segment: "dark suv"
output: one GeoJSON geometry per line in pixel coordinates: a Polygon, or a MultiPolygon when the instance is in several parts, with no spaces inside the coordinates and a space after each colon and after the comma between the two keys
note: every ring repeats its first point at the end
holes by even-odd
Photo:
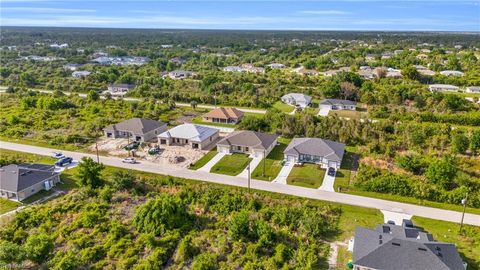
{"type": "Polygon", "coordinates": [[[335,172],[336,172],[335,168],[331,167],[329,167],[328,170],[328,175],[331,176],[335,176],[335,172]]]}

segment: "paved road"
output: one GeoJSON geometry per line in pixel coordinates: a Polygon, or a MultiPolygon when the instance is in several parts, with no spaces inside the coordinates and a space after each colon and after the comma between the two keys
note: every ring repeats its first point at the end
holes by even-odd
{"type": "MultiPolygon", "coordinates": [[[[461,216],[460,212],[390,201],[359,196],[340,193],[329,192],[316,189],[312,189],[258,180],[251,180],[251,187],[255,189],[292,195],[307,198],[327,201],[358,206],[407,214],[429,218],[453,222],[460,222],[461,216]]],[[[248,183],[246,178],[216,174],[207,172],[189,170],[184,168],[156,164],[144,161],[139,164],[128,164],[122,163],[120,158],[100,156],[100,161],[106,165],[172,176],[241,187],[247,187],[248,183]]],[[[79,159],[85,156],[95,159],[94,155],[90,154],[53,149],[0,141],[0,148],[42,155],[50,155],[52,151],[60,151],[67,155],[75,159],[79,159]]],[[[480,226],[480,215],[466,213],[464,223],[479,226],[480,226]]]]}
{"type": "MultiPolygon", "coordinates": [[[[240,108],[236,108],[239,110],[244,112],[260,114],[266,114],[266,110],[260,109],[240,108]]],[[[214,109],[218,107],[219,106],[208,105],[198,104],[197,107],[199,108],[210,109],[214,109]]],[[[29,89],[32,90],[37,91],[43,93],[48,93],[50,94],[55,91],[43,89],[29,89]]],[[[139,98],[136,98],[122,97],[123,100],[128,101],[140,101],[143,99],[139,98]]],[[[191,104],[187,103],[183,103],[175,102],[176,106],[185,107],[191,107],[191,104]]],[[[87,94],[83,93],[74,93],[83,98],[87,98],[87,94]]],[[[5,92],[5,91],[7,87],[1,86],[0,87],[0,92],[5,92]]],[[[73,93],[71,92],[66,92],[62,91],[65,95],[69,96],[73,93]]],[[[113,99],[117,99],[120,97],[112,96],[113,99]]],[[[105,99],[104,95],[100,96],[101,99],[105,99]]]]}

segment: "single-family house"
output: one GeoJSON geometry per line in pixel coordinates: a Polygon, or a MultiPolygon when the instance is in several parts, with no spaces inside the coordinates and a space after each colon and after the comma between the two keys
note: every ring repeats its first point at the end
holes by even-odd
{"type": "Polygon", "coordinates": [[[67,70],[74,71],[75,71],[82,65],[78,64],[71,63],[63,65],[63,68],[67,70]]]}
{"type": "Polygon", "coordinates": [[[440,74],[446,76],[451,76],[460,77],[464,75],[464,73],[460,71],[450,70],[443,70],[445,71],[440,71],[440,74]]]}
{"type": "Polygon", "coordinates": [[[453,85],[445,84],[432,84],[430,85],[429,86],[429,91],[432,92],[440,91],[440,92],[444,91],[451,92],[457,92],[459,91],[459,87],[453,85]]]}
{"type": "Polygon", "coordinates": [[[374,54],[368,54],[365,56],[365,60],[368,61],[374,61],[376,58],[374,54]]]}
{"type": "Polygon", "coordinates": [[[358,104],[354,101],[338,99],[322,99],[319,104],[320,108],[328,108],[331,110],[356,110],[356,105],[358,104]]]}
{"type": "Polygon", "coordinates": [[[413,66],[415,67],[419,74],[426,76],[431,76],[435,75],[435,72],[421,65],[417,65],[413,66]]]}
{"type": "Polygon", "coordinates": [[[285,65],[280,63],[273,63],[266,66],[272,69],[281,69],[285,68],[285,65]]]}
{"type": "Polygon", "coordinates": [[[381,59],[388,59],[392,57],[393,55],[393,53],[389,52],[386,52],[382,53],[381,59]]]}
{"type": "Polygon", "coordinates": [[[241,131],[235,131],[231,133],[226,137],[220,140],[217,144],[217,151],[220,153],[224,153],[228,154],[233,153],[243,153],[248,155],[252,157],[262,158],[267,156],[275,146],[277,142],[278,135],[252,131],[245,130],[241,131]]]}
{"type": "Polygon", "coordinates": [[[189,145],[193,149],[197,149],[201,150],[206,149],[214,143],[216,142],[219,136],[219,129],[211,127],[207,127],[202,125],[188,124],[183,124],[173,128],[162,133],[157,136],[159,145],[189,145]]]}
{"type": "Polygon", "coordinates": [[[304,94],[298,93],[289,93],[281,97],[282,102],[295,106],[297,106],[301,108],[304,108],[311,105],[311,103],[312,97],[304,94]]]}
{"type": "Polygon", "coordinates": [[[110,84],[109,86],[108,84],[107,92],[108,92],[113,95],[123,95],[125,94],[129,91],[135,88],[135,85],[133,84],[110,84]]]}
{"type": "Polygon", "coordinates": [[[243,118],[244,114],[243,112],[235,108],[227,108],[221,107],[216,109],[215,109],[203,115],[202,117],[205,122],[221,123],[230,124],[237,124],[243,118]]]}
{"type": "Polygon", "coordinates": [[[244,70],[239,66],[227,66],[223,68],[223,71],[228,72],[241,72],[244,70]]]}
{"type": "Polygon", "coordinates": [[[468,86],[470,87],[466,87],[466,92],[469,93],[480,93],[480,86],[468,86]]]}
{"type": "Polygon", "coordinates": [[[401,225],[396,225],[388,223],[377,225],[375,229],[370,229],[361,227],[357,227],[355,231],[355,235],[348,248],[353,252],[353,258],[352,262],[354,270],[378,270],[376,269],[389,270],[405,269],[414,270],[465,270],[467,265],[460,256],[454,244],[436,241],[431,234],[414,227],[413,223],[409,220],[404,220],[401,225]]]}
{"type": "Polygon", "coordinates": [[[285,160],[296,163],[303,163],[303,162],[320,164],[324,168],[332,167],[339,170],[342,161],[345,149],[345,144],[318,138],[294,138],[284,151],[285,160]]]}
{"type": "Polygon", "coordinates": [[[194,73],[191,71],[177,70],[169,72],[166,76],[167,76],[172,79],[183,79],[188,78],[194,76],[194,73]]]}
{"type": "Polygon", "coordinates": [[[104,133],[107,138],[128,138],[137,141],[142,142],[146,142],[156,138],[156,136],[167,130],[167,124],[159,121],[149,119],[139,118],[132,118],[125,121],[103,128],[104,133]]]}
{"type": "Polygon", "coordinates": [[[417,58],[415,59],[424,60],[428,59],[428,55],[423,53],[419,54],[415,57],[417,58]]]}
{"type": "Polygon", "coordinates": [[[179,57],[173,57],[175,58],[171,58],[169,61],[178,65],[181,65],[185,63],[186,61],[183,59],[179,57]]]}
{"type": "Polygon", "coordinates": [[[72,77],[76,78],[80,78],[89,76],[92,73],[89,71],[75,71],[72,73],[72,77]]]}
{"type": "Polygon", "coordinates": [[[0,167],[0,198],[11,199],[9,200],[21,201],[42,190],[49,190],[57,184],[60,180],[60,174],[54,171],[55,165],[32,164],[24,163],[22,164],[12,164],[0,167]]]}

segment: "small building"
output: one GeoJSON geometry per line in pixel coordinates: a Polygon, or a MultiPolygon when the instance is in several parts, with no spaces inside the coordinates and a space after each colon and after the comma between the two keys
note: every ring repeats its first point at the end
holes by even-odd
{"type": "Polygon", "coordinates": [[[295,106],[297,106],[301,108],[304,108],[311,105],[311,103],[312,97],[304,94],[298,93],[289,93],[281,97],[282,102],[295,106]]]}
{"type": "Polygon", "coordinates": [[[227,66],[223,68],[223,71],[226,72],[241,72],[244,70],[239,66],[227,66]]]}
{"type": "Polygon", "coordinates": [[[135,85],[133,84],[109,84],[107,90],[108,88],[107,92],[109,92],[113,95],[123,95],[127,93],[129,91],[135,88],[135,85]]]}
{"type": "Polygon", "coordinates": [[[25,163],[23,164],[11,164],[6,166],[0,167],[0,198],[4,198],[10,200],[21,201],[43,190],[49,190],[60,182],[60,174],[54,171],[55,165],[31,164],[25,163]]]}
{"type": "Polygon", "coordinates": [[[89,71],[75,71],[72,73],[72,77],[76,78],[80,78],[89,76],[92,73],[89,71]]]}
{"type": "Polygon", "coordinates": [[[419,54],[416,56],[416,59],[422,60],[426,60],[428,59],[428,55],[423,53],[419,54]]]}
{"type": "Polygon", "coordinates": [[[175,58],[171,58],[169,61],[177,65],[181,65],[185,63],[186,61],[183,59],[179,57],[173,57],[175,58]]]}
{"type": "Polygon", "coordinates": [[[374,61],[376,58],[374,54],[368,54],[365,56],[365,60],[368,61],[374,61]]]}
{"type": "Polygon", "coordinates": [[[245,113],[235,108],[227,108],[221,107],[216,109],[215,109],[203,115],[202,117],[205,122],[221,123],[230,124],[237,124],[243,118],[244,114],[245,113]]]}
{"type": "Polygon", "coordinates": [[[320,108],[327,108],[331,110],[356,110],[357,103],[354,101],[338,99],[322,99],[319,104],[320,108]]]}
{"type": "Polygon", "coordinates": [[[480,93],[480,86],[468,86],[470,87],[466,87],[466,92],[469,93],[480,93]]]}
{"type": "Polygon", "coordinates": [[[424,76],[431,76],[435,75],[435,72],[421,65],[416,65],[413,67],[415,67],[419,74],[420,74],[424,76]]]}
{"type": "Polygon", "coordinates": [[[303,163],[303,162],[320,164],[324,168],[332,167],[336,169],[340,168],[345,149],[345,144],[318,138],[294,138],[284,151],[285,160],[296,163],[303,163]]]}
{"type": "Polygon", "coordinates": [[[450,76],[459,77],[464,76],[464,73],[460,71],[450,70],[443,70],[445,71],[440,71],[440,74],[446,76],[450,76]]]}
{"type": "Polygon", "coordinates": [[[146,142],[156,138],[156,136],[167,130],[167,124],[159,121],[149,119],[139,118],[131,118],[131,119],[121,122],[117,124],[111,125],[103,129],[104,133],[107,138],[128,138],[140,142],[146,142]]]}
{"type": "Polygon", "coordinates": [[[67,64],[63,65],[63,68],[67,70],[74,71],[75,71],[82,65],[78,64],[74,64],[70,63],[71,64],[67,64]]]}
{"type": "Polygon", "coordinates": [[[175,70],[170,72],[165,76],[167,76],[172,79],[183,79],[191,77],[195,74],[191,71],[175,70]]]}
{"type": "Polygon", "coordinates": [[[373,270],[377,269],[390,270],[402,269],[417,270],[465,270],[467,265],[460,256],[454,244],[436,241],[431,234],[414,227],[413,223],[409,220],[404,220],[401,225],[394,225],[388,223],[377,225],[375,229],[371,229],[360,227],[356,227],[354,239],[349,246],[353,252],[353,259],[352,261],[354,270],[373,270]]]}
{"type": "Polygon", "coordinates": [[[246,154],[252,157],[263,158],[267,156],[275,146],[277,142],[278,135],[252,131],[243,130],[245,131],[237,131],[233,132],[226,137],[221,140],[217,143],[217,151],[220,153],[230,154],[231,153],[241,153],[246,154]]]}
{"type": "Polygon", "coordinates": [[[443,92],[443,91],[450,92],[457,92],[459,91],[459,87],[453,85],[445,84],[433,84],[429,85],[429,91],[432,92],[438,92],[436,91],[443,92]]]}
{"type": "Polygon", "coordinates": [[[168,146],[173,145],[189,145],[193,149],[197,149],[202,150],[206,149],[214,143],[216,142],[219,136],[219,129],[211,127],[207,127],[202,125],[188,124],[183,124],[173,128],[162,133],[157,136],[159,144],[168,146]]]}
{"type": "Polygon", "coordinates": [[[273,63],[266,66],[272,69],[284,69],[285,67],[285,65],[280,63],[273,63]]]}

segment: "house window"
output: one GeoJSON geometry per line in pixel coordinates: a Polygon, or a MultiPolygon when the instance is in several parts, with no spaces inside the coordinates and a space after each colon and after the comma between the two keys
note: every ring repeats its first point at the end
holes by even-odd
{"type": "Polygon", "coordinates": [[[241,151],[241,146],[237,146],[237,150],[240,151],[241,151]]]}
{"type": "Polygon", "coordinates": [[[32,189],[31,192],[35,192],[35,189],[32,189]]]}
{"type": "Polygon", "coordinates": [[[249,151],[249,147],[245,147],[245,151],[248,152],[249,151]]]}

